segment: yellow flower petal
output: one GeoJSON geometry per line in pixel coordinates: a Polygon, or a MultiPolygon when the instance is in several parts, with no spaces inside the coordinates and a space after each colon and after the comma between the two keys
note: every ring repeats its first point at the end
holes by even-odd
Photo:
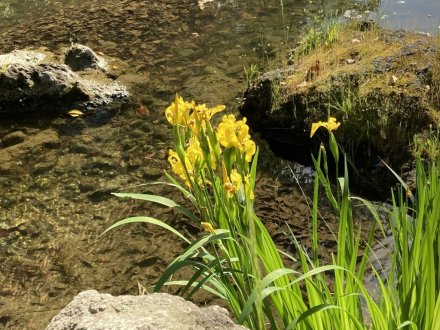
{"type": "Polygon", "coordinates": [[[334,131],[335,130],[340,126],[340,122],[336,122],[336,118],[332,117],[329,117],[327,125],[327,129],[330,131],[334,131]]]}
{"type": "Polygon", "coordinates": [[[330,132],[335,130],[340,127],[340,122],[336,122],[336,118],[332,117],[329,117],[327,122],[324,122],[320,121],[316,123],[312,123],[311,131],[310,135],[311,139],[313,136],[320,127],[324,127],[330,132]]]}
{"type": "Polygon", "coordinates": [[[211,234],[215,234],[215,231],[213,227],[210,223],[205,222],[201,222],[201,224],[204,230],[211,234]]]}
{"type": "Polygon", "coordinates": [[[236,171],[238,170],[233,169],[231,172],[230,177],[232,185],[233,184],[235,192],[237,192],[240,188],[242,184],[242,179],[241,175],[236,171]]]}
{"type": "Polygon", "coordinates": [[[310,136],[310,138],[312,138],[314,134],[315,134],[318,129],[319,128],[324,126],[326,125],[322,122],[320,121],[316,123],[313,123],[312,126],[310,136]]]}
{"type": "Polygon", "coordinates": [[[256,150],[256,144],[251,140],[247,140],[246,142],[245,140],[244,146],[245,158],[246,162],[250,162],[252,160],[252,156],[255,154],[256,150]]]}

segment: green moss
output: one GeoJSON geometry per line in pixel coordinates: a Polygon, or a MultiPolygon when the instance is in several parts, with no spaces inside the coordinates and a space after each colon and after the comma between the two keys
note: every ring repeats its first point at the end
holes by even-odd
{"type": "MultiPolygon", "coordinates": [[[[355,149],[361,145],[369,155],[372,149],[381,156],[388,155],[399,158],[402,154],[411,153],[411,142],[416,134],[422,134],[430,123],[434,128],[440,121],[438,106],[440,99],[440,66],[439,43],[434,38],[424,35],[384,30],[375,26],[368,31],[359,31],[358,26],[353,24],[340,29],[332,44],[318,44],[308,52],[302,51],[304,45],[299,46],[303,55],[296,58],[295,71],[284,79],[281,84],[285,98],[296,99],[294,95],[304,95],[307,100],[305,107],[308,112],[308,122],[323,120],[331,114],[344,122],[338,133],[340,139],[348,149],[355,149]],[[320,63],[319,72],[312,80],[307,73],[314,68],[315,63],[320,63]]],[[[417,145],[423,149],[434,149],[431,145],[424,147],[419,140],[417,145]]]]}

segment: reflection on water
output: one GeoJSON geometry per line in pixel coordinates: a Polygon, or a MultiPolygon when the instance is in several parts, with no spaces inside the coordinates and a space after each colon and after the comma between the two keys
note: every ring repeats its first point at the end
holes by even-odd
{"type": "MultiPolygon", "coordinates": [[[[157,229],[135,226],[119,230],[97,240],[97,235],[116,220],[128,215],[149,213],[193,234],[197,229],[168,210],[113,199],[110,193],[120,189],[163,194],[172,197],[174,192],[140,184],[161,179],[170,142],[170,130],[163,118],[163,109],[176,92],[209,104],[226,103],[232,111],[245,85],[243,68],[256,63],[262,70],[285,62],[284,53],[294,45],[308,24],[313,20],[336,10],[341,13],[356,6],[350,1],[332,1],[323,11],[321,1],[275,0],[213,1],[202,12],[193,0],[146,1],[140,0],[62,0],[0,0],[0,53],[19,48],[44,46],[54,51],[73,42],[85,44],[98,51],[121,60],[116,69],[120,81],[128,85],[133,93],[133,98],[119,109],[101,109],[86,119],[57,117],[21,118],[0,121],[0,139],[12,134],[24,140],[8,152],[0,147],[0,279],[0,326],[7,323],[18,328],[39,329],[80,290],[92,288],[116,294],[137,292],[137,282],[147,285],[153,282],[163,267],[181,248],[172,237],[157,229]]],[[[265,188],[269,196],[267,200],[273,202],[272,190],[275,185],[268,178],[265,188]]],[[[305,219],[307,210],[295,205],[291,209],[299,209],[297,219],[305,219]]],[[[360,11],[376,8],[357,5],[360,11]]]]}

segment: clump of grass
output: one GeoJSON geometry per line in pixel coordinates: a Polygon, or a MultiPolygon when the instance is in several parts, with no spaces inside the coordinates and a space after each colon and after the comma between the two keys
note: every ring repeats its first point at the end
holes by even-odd
{"type": "Polygon", "coordinates": [[[390,224],[394,241],[391,272],[387,279],[386,286],[383,281],[379,280],[382,291],[381,304],[382,312],[388,321],[389,328],[395,328],[400,324],[409,329],[440,329],[440,323],[440,222],[440,159],[436,162],[430,162],[425,165],[421,159],[417,159],[416,174],[416,190],[414,194],[406,184],[395,174],[403,185],[397,194],[392,194],[393,207],[390,216],[390,224]]]}
{"type": "Polygon", "coordinates": [[[248,68],[244,67],[244,72],[245,82],[246,88],[248,88],[254,84],[260,74],[260,72],[257,65],[255,64],[251,64],[248,68]]]}
{"type": "Polygon", "coordinates": [[[329,20],[318,25],[314,25],[313,27],[309,29],[294,51],[294,57],[297,58],[308,54],[317,48],[322,47],[327,47],[331,45],[339,40],[339,33],[341,32],[343,25],[342,23],[333,19],[329,19],[329,20]]]}
{"type": "Polygon", "coordinates": [[[341,84],[339,90],[334,90],[330,91],[329,100],[327,104],[328,112],[328,117],[332,113],[336,112],[339,116],[340,114],[344,120],[348,120],[349,117],[354,115],[354,114],[360,107],[360,98],[359,94],[358,89],[350,84],[344,85],[341,84]]]}
{"type": "Polygon", "coordinates": [[[424,132],[414,135],[413,152],[415,157],[427,159],[432,161],[438,159],[440,156],[440,127],[433,128],[431,124],[429,129],[424,132]]]}

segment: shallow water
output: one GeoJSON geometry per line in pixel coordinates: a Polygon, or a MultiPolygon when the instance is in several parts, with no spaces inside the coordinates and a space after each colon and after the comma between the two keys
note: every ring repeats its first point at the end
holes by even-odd
{"type": "MultiPolygon", "coordinates": [[[[140,186],[146,182],[163,179],[162,170],[167,167],[166,151],[170,145],[170,130],[163,117],[163,110],[177,92],[187,97],[211,104],[224,103],[234,112],[246,83],[242,69],[256,63],[263,70],[285,62],[285,55],[314,18],[337,10],[340,14],[355,7],[360,12],[377,8],[340,1],[323,11],[319,5],[308,1],[284,0],[282,8],[279,0],[213,1],[201,11],[193,0],[171,0],[163,2],[123,0],[119,1],[99,0],[44,0],[0,0],[0,53],[15,49],[43,46],[55,51],[77,41],[118,60],[118,80],[128,85],[132,93],[131,100],[119,107],[101,109],[81,120],[62,116],[39,116],[0,121],[0,138],[11,132],[22,131],[32,141],[41,132],[58,134],[58,140],[50,146],[39,144],[16,153],[13,163],[0,173],[0,327],[40,329],[77,293],[88,288],[118,294],[138,292],[138,283],[147,287],[155,280],[162,269],[182,249],[173,237],[156,228],[137,225],[116,230],[103,237],[97,237],[105,228],[124,216],[148,214],[167,221],[188,234],[197,234],[198,226],[187,222],[169,210],[133,202],[120,201],[109,194],[115,191],[132,191],[158,193],[176,198],[176,193],[156,186],[140,186]],[[148,109],[144,114],[136,111],[141,105],[148,109]]],[[[307,203],[288,175],[283,175],[286,165],[263,151],[256,204],[260,215],[266,220],[272,233],[281,237],[283,221],[288,221],[299,238],[306,236],[308,225],[307,203]]],[[[201,296],[200,300],[209,301],[208,297],[201,296]]]]}

